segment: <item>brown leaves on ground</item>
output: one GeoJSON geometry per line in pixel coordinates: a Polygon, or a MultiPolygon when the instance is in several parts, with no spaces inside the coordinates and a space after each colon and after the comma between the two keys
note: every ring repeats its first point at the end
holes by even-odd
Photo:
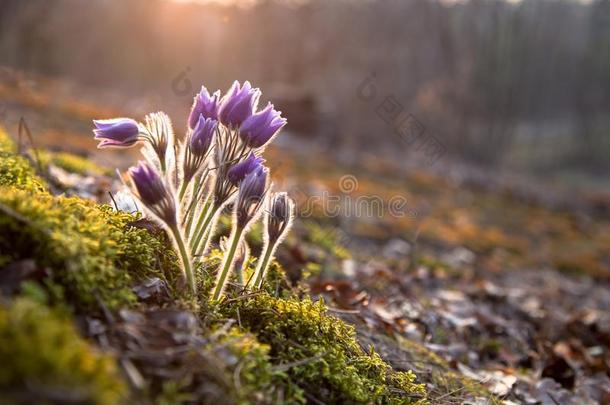
{"type": "Polygon", "coordinates": [[[385,332],[419,342],[445,360],[451,368],[465,376],[480,382],[498,397],[518,403],[580,404],[606,403],[610,395],[610,351],[610,296],[608,286],[587,277],[572,278],[550,270],[526,270],[501,274],[493,274],[467,269],[450,273],[443,270],[434,270],[421,266],[413,273],[377,262],[357,265],[353,278],[319,279],[311,283],[311,293],[324,297],[338,315],[378,333],[385,332]]]}

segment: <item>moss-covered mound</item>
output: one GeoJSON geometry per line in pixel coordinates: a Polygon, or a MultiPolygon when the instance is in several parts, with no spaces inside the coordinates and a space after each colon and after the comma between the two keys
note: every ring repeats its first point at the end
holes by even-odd
{"type": "Polygon", "coordinates": [[[293,382],[307,393],[316,393],[315,399],[328,403],[414,403],[423,402],[425,391],[423,386],[415,383],[415,375],[410,372],[395,372],[372,349],[366,353],[356,341],[354,328],[327,314],[325,305],[320,301],[315,303],[308,299],[303,300],[275,298],[267,295],[259,295],[250,299],[238,300],[234,310],[239,313],[239,318],[244,326],[258,336],[258,340],[271,346],[270,355],[279,368],[286,371],[293,382]]]}
{"type": "Polygon", "coordinates": [[[126,387],[115,366],[115,362],[111,357],[101,354],[80,337],[70,321],[59,314],[36,302],[26,298],[19,298],[7,305],[0,305],[0,358],[2,362],[0,369],[0,397],[3,404],[70,403],[117,404],[126,393],[126,387]]]}
{"type": "Polygon", "coordinates": [[[111,309],[134,302],[135,297],[130,288],[133,277],[142,274],[154,274],[157,263],[157,253],[165,250],[160,241],[150,236],[147,231],[129,226],[135,218],[129,214],[113,212],[109,206],[99,206],[75,197],[57,197],[44,193],[39,193],[0,186],[0,204],[6,211],[0,217],[0,248],[4,262],[33,257],[38,265],[52,268],[53,279],[63,286],[78,305],[86,306],[95,303],[96,295],[111,309]]]}
{"type": "Polygon", "coordinates": [[[0,238],[0,268],[6,264],[19,259],[34,259],[39,266],[51,268],[52,280],[64,288],[77,306],[90,306],[100,299],[110,308],[115,308],[135,302],[135,297],[130,288],[134,279],[145,275],[150,276],[160,272],[163,266],[174,271],[177,262],[173,253],[160,238],[155,237],[145,230],[130,225],[138,218],[123,212],[115,212],[109,205],[100,205],[75,197],[54,196],[44,191],[43,182],[35,173],[28,161],[11,150],[9,141],[5,138],[0,144],[4,149],[0,150],[0,238]]]}

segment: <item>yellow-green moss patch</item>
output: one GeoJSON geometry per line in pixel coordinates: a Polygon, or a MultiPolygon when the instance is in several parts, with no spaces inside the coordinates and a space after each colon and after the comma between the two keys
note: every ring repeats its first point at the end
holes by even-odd
{"type": "Polygon", "coordinates": [[[447,362],[438,355],[421,345],[413,341],[398,336],[399,345],[408,352],[413,359],[412,362],[416,367],[429,370],[431,386],[435,389],[429,393],[430,399],[433,404],[436,398],[445,398],[451,396],[452,398],[471,397],[485,398],[491,404],[499,403],[496,397],[480,383],[465,376],[456,371],[452,370],[447,362]]]}
{"type": "Polygon", "coordinates": [[[54,281],[60,283],[77,303],[86,306],[96,303],[96,295],[111,309],[134,302],[135,297],[129,288],[134,276],[157,274],[160,263],[171,266],[171,250],[158,239],[150,235],[146,230],[134,228],[129,223],[135,219],[131,214],[113,211],[108,205],[100,205],[75,197],[57,197],[44,193],[34,193],[9,187],[0,187],[0,253],[13,259],[33,258],[39,265],[52,268],[54,281]]]}
{"type": "Polygon", "coordinates": [[[111,170],[103,168],[86,158],[66,152],[52,152],[44,150],[36,150],[36,157],[40,159],[40,163],[43,167],[47,167],[50,163],[69,172],[84,175],[107,175],[111,174],[111,170]]]}
{"type": "Polygon", "coordinates": [[[303,392],[298,386],[291,384],[290,380],[285,372],[277,369],[273,366],[269,355],[270,347],[259,342],[253,334],[241,332],[238,328],[234,327],[221,335],[218,343],[225,346],[230,353],[235,356],[235,363],[232,367],[231,376],[234,383],[234,389],[237,403],[258,403],[305,402],[303,392]]]}
{"type": "Polygon", "coordinates": [[[22,189],[34,191],[43,191],[45,188],[45,182],[37,176],[27,159],[17,154],[13,142],[4,131],[0,127],[0,185],[11,186],[22,189]]]}
{"type": "Polygon", "coordinates": [[[0,358],[2,362],[0,369],[0,397],[7,403],[74,403],[119,404],[127,390],[120,377],[112,357],[101,354],[80,337],[71,322],[44,306],[28,299],[20,298],[8,305],[0,305],[0,358]]]}
{"type": "Polygon", "coordinates": [[[322,301],[315,303],[308,299],[302,301],[276,298],[263,294],[247,299],[235,301],[234,316],[239,312],[239,318],[244,327],[257,335],[259,341],[270,346],[270,355],[274,364],[289,375],[291,380],[307,393],[314,394],[316,399],[328,403],[424,403],[425,391],[423,385],[415,383],[415,375],[411,372],[396,372],[372,350],[366,353],[356,341],[354,329],[340,320],[326,314],[326,308],[322,301]]]}

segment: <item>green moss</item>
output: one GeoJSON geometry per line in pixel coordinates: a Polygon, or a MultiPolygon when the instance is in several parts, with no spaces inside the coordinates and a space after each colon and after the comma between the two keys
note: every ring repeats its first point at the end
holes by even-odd
{"type": "Polygon", "coordinates": [[[0,185],[11,186],[26,190],[37,191],[43,191],[45,188],[45,182],[36,175],[34,170],[31,166],[26,158],[17,154],[15,147],[12,141],[4,131],[0,127],[0,185]]]}
{"type": "Polygon", "coordinates": [[[89,306],[96,303],[96,294],[108,307],[115,308],[135,302],[135,297],[130,288],[133,278],[159,273],[159,263],[175,267],[171,254],[167,253],[160,257],[161,252],[171,252],[169,248],[145,230],[135,228],[129,225],[135,218],[130,214],[114,211],[107,205],[100,206],[76,197],[57,197],[44,193],[34,193],[9,187],[0,187],[0,236],[0,253],[13,259],[34,258],[39,265],[50,267],[53,271],[53,279],[64,287],[78,305],[89,306]]]}
{"type": "Polygon", "coordinates": [[[325,251],[339,259],[347,259],[351,257],[349,250],[344,246],[347,236],[343,234],[341,230],[330,225],[323,226],[313,221],[308,221],[303,223],[307,232],[306,237],[310,242],[324,249],[325,251]]]}
{"type": "Polygon", "coordinates": [[[6,133],[4,129],[0,126],[0,152],[11,153],[16,153],[16,147],[14,143],[11,139],[6,133]]]}
{"type": "Polygon", "coordinates": [[[429,394],[430,401],[434,404],[436,399],[446,398],[450,397],[454,399],[462,398],[464,401],[469,397],[475,397],[484,398],[491,403],[500,403],[483,385],[478,382],[452,370],[449,364],[439,356],[422,345],[410,340],[398,336],[398,341],[401,347],[409,353],[412,358],[413,366],[423,369],[429,370],[430,386],[435,388],[429,394]]]}
{"type": "Polygon", "coordinates": [[[270,349],[268,345],[260,343],[255,336],[249,333],[245,333],[234,327],[220,337],[219,343],[226,346],[227,350],[235,357],[235,363],[230,368],[230,373],[235,381],[236,402],[245,404],[254,403],[304,402],[303,392],[299,387],[291,383],[286,372],[274,368],[269,355],[270,349]]]}
{"type": "Polygon", "coordinates": [[[62,403],[69,402],[104,404],[119,404],[126,392],[126,388],[118,373],[114,360],[109,356],[99,353],[80,337],[70,321],[45,306],[25,298],[18,298],[9,305],[0,305],[0,356],[2,363],[0,370],[0,395],[3,399],[3,403],[62,403]]]}
{"type": "Polygon", "coordinates": [[[111,170],[103,168],[86,158],[66,152],[52,152],[44,150],[37,150],[36,155],[43,167],[47,167],[50,163],[69,172],[84,175],[107,175],[111,174],[111,170]]]}
{"type": "Polygon", "coordinates": [[[4,265],[18,259],[35,259],[38,265],[48,267],[52,270],[52,281],[63,287],[76,305],[89,306],[96,303],[98,296],[110,309],[135,302],[135,297],[130,288],[133,280],[153,275],[168,278],[178,273],[178,261],[163,232],[153,235],[146,230],[130,226],[138,218],[123,212],[115,212],[107,205],[98,205],[93,202],[74,197],[52,196],[43,190],[43,182],[36,176],[32,167],[25,158],[15,155],[13,143],[0,129],[0,264],[4,265]]]}
{"type": "Polygon", "coordinates": [[[414,383],[415,375],[410,372],[396,372],[373,351],[365,352],[356,341],[354,329],[340,320],[326,314],[326,309],[322,301],[314,303],[309,298],[301,301],[276,298],[262,294],[247,300],[235,300],[233,308],[237,317],[237,311],[242,324],[257,336],[259,341],[270,346],[270,355],[277,367],[287,372],[291,380],[307,393],[324,402],[345,403],[414,403],[425,395],[424,386],[414,383]]]}
{"type": "Polygon", "coordinates": [[[269,265],[263,285],[263,290],[274,296],[285,297],[292,294],[292,290],[285,271],[279,263],[274,260],[269,265]]]}
{"type": "MultiPolygon", "coordinates": [[[[263,245],[263,228],[262,221],[255,221],[249,229],[245,237],[245,239],[251,249],[257,251],[261,249],[263,245]]],[[[214,240],[216,241],[224,236],[228,237],[230,235],[233,224],[233,219],[232,215],[226,213],[220,217],[215,232],[215,236],[214,240]]]]}

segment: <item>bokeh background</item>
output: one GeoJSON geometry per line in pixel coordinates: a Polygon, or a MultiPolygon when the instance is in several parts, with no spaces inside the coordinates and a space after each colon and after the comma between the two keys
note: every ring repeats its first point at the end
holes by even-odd
{"type": "MultiPolygon", "coordinates": [[[[27,86],[52,86],[54,92],[45,102],[60,105],[66,97],[80,104],[103,105],[111,112],[143,114],[152,108],[170,111],[178,129],[199,85],[226,90],[234,79],[249,80],[264,90],[265,100],[273,100],[289,119],[287,139],[335,151],[338,159],[352,161],[365,155],[443,169],[448,165],[463,164],[489,172],[517,175],[572,189],[608,190],[610,161],[610,1],[531,0],[519,1],[485,0],[457,1],[422,0],[184,1],[158,0],[1,0],[0,5],[0,65],[26,73],[3,70],[4,91],[26,93],[27,86]],[[424,149],[397,136],[396,122],[388,122],[386,98],[429,137],[442,146],[442,158],[426,165],[424,149]],[[33,77],[61,80],[27,82],[33,77]],[[367,98],[374,86],[375,99],[367,98]]],[[[73,136],[89,135],[85,124],[73,131],[73,136]]],[[[49,136],[55,146],[70,135],[49,136]]],[[[5,116],[15,105],[5,102],[5,116]]]]}

